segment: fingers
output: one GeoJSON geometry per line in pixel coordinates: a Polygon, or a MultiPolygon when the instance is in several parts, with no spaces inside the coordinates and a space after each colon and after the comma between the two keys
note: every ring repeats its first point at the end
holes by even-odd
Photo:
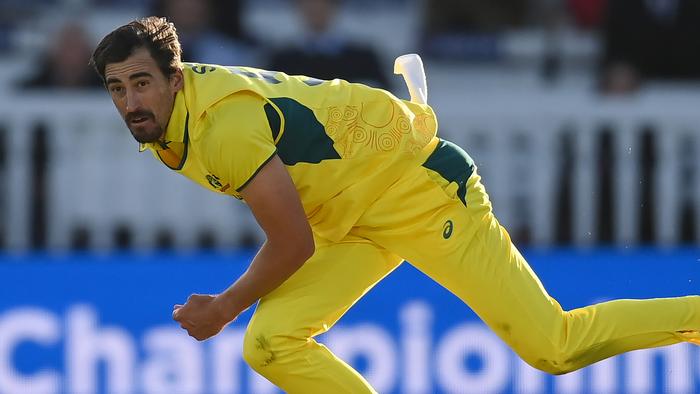
{"type": "Polygon", "coordinates": [[[180,324],[180,327],[186,331],[187,331],[188,335],[193,338],[199,341],[203,341],[208,339],[216,334],[216,332],[211,332],[211,329],[202,328],[198,328],[194,326],[191,322],[185,321],[180,324]]]}
{"type": "Polygon", "coordinates": [[[197,340],[198,341],[203,341],[208,339],[215,335],[215,333],[206,333],[198,331],[192,330],[187,330],[189,336],[197,340]]]}
{"type": "Polygon", "coordinates": [[[191,330],[195,328],[196,328],[196,324],[193,321],[189,320],[179,320],[178,322],[180,323],[180,327],[187,330],[191,330]]]}
{"type": "Polygon", "coordinates": [[[172,316],[173,319],[177,321],[178,321],[179,317],[180,313],[181,315],[182,305],[175,305],[173,309],[172,316]]]}
{"type": "Polygon", "coordinates": [[[203,299],[207,297],[206,296],[201,294],[192,294],[188,297],[187,302],[190,303],[188,302],[198,301],[203,299]]]}
{"type": "Polygon", "coordinates": [[[202,341],[208,338],[208,337],[198,333],[190,332],[188,329],[188,335],[198,341],[202,341]]]}
{"type": "Polygon", "coordinates": [[[199,341],[201,341],[207,338],[208,337],[203,336],[200,332],[190,325],[186,323],[181,323],[180,326],[182,328],[187,332],[190,337],[194,338],[199,341]]]}
{"type": "Polygon", "coordinates": [[[177,321],[182,329],[186,330],[189,336],[199,341],[203,341],[215,335],[222,329],[220,328],[209,327],[206,319],[203,320],[202,314],[203,312],[206,318],[207,304],[214,297],[210,295],[193,294],[188,297],[186,304],[173,304],[172,316],[173,320],[177,321]],[[193,319],[199,323],[199,328],[193,319]]]}
{"type": "Polygon", "coordinates": [[[183,313],[183,308],[190,307],[187,309],[197,308],[213,297],[209,295],[195,294],[191,294],[187,299],[186,304],[177,304],[173,305],[173,311],[172,316],[174,320],[179,320],[179,316],[183,313]]]}

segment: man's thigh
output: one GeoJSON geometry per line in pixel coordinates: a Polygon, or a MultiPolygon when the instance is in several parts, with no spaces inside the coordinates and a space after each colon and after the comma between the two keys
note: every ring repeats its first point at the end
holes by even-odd
{"type": "Polygon", "coordinates": [[[399,255],[464,301],[501,336],[507,339],[512,331],[522,332],[532,327],[541,325],[537,320],[556,323],[562,318],[562,308],[547,293],[538,278],[512,243],[507,233],[493,216],[487,194],[476,173],[469,178],[464,202],[449,195],[439,182],[435,182],[428,171],[416,171],[412,176],[397,184],[360,219],[362,226],[355,230],[357,234],[369,239],[399,255]]]}
{"type": "Polygon", "coordinates": [[[257,331],[262,331],[269,335],[282,335],[303,338],[313,337],[326,331],[356,302],[379,281],[397,267],[403,259],[365,240],[348,237],[343,243],[317,243],[316,252],[300,269],[279,287],[261,299],[249,325],[257,331]]]}

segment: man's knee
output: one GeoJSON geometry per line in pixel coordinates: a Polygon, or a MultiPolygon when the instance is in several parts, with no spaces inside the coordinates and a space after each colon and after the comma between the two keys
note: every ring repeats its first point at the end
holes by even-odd
{"type": "Polygon", "coordinates": [[[550,336],[542,336],[532,335],[528,336],[528,341],[522,342],[517,346],[514,349],[524,361],[533,367],[544,372],[555,375],[562,375],[573,371],[579,368],[576,355],[577,350],[567,341],[565,336],[559,336],[554,334],[550,336]]]}
{"type": "Polygon", "coordinates": [[[245,333],[243,344],[243,348],[242,355],[244,360],[255,370],[272,364],[276,358],[275,349],[273,349],[270,341],[270,337],[260,332],[251,332],[250,330],[245,333]]]}
{"type": "Polygon", "coordinates": [[[567,360],[565,356],[553,357],[550,355],[543,355],[543,357],[538,358],[534,360],[527,362],[535,368],[547,373],[554,375],[560,375],[568,373],[578,369],[574,364],[567,360]]]}
{"type": "Polygon", "coordinates": [[[243,359],[256,371],[261,372],[267,367],[272,367],[282,359],[287,362],[298,354],[303,347],[305,342],[303,338],[297,338],[292,335],[287,335],[276,333],[271,333],[264,330],[259,330],[254,327],[249,327],[243,339],[243,359]]]}
{"type": "Polygon", "coordinates": [[[548,346],[541,346],[530,352],[518,352],[522,359],[534,368],[553,375],[561,375],[571,372],[580,368],[573,354],[563,346],[557,346],[552,344],[548,346]]]}

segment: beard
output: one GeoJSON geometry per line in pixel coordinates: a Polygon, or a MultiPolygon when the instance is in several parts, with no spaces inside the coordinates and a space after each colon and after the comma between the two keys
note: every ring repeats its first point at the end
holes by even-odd
{"type": "Polygon", "coordinates": [[[156,121],[153,113],[146,111],[139,111],[128,114],[125,118],[126,124],[135,140],[140,143],[149,143],[158,141],[163,134],[164,130],[156,121]]]}
{"type": "Polygon", "coordinates": [[[159,140],[163,134],[163,129],[156,124],[151,127],[141,126],[130,126],[129,129],[132,135],[137,142],[142,143],[148,143],[155,142],[159,140]]]}

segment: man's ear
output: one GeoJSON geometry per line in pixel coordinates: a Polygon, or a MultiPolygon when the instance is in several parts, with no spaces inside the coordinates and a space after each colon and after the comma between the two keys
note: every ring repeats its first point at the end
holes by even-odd
{"type": "Polygon", "coordinates": [[[174,92],[180,91],[183,88],[184,84],[184,78],[183,73],[181,69],[177,69],[174,73],[170,75],[170,80],[169,80],[171,87],[172,88],[174,92]]]}

